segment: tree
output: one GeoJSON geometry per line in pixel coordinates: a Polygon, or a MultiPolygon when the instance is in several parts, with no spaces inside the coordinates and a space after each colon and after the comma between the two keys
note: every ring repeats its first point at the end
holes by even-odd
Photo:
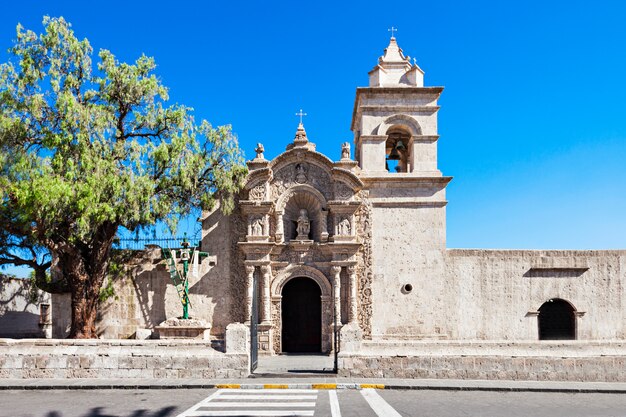
{"type": "Polygon", "coordinates": [[[154,73],[155,61],[143,55],[132,64],[120,63],[109,50],[100,50],[97,68],[92,67],[92,48],[87,39],[78,40],[64,18],[47,18],[43,20],[44,32],[38,35],[17,25],[17,40],[11,49],[12,59],[0,66],[0,263],[26,264],[35,268],[38,283],[52,291],[70,290],[72,306],[71,338],[94,338],[99,293],[109,267],[112,245],[121,226],[133,231],[164,221],[174,227],[178,219],[196,208],[211,209],[218,201],[225,212],[232,210],[234,197],[241,188],[247,171],[239,148],[229,126],[214,128],[206,121],[196,124],[188,107],[168,103],[168,92],[154,73]],[[51,265],[51,277],[47,279],[45,271],[51,265]]]}

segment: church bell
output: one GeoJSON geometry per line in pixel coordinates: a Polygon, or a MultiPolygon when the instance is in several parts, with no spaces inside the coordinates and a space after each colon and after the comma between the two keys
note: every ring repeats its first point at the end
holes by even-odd
{"type": "Polygon", "coordinates": [[[401,158],[399,153],[397,147],[393,147],[389,155],[388,159],[391,160],[400,160],[401,158]]]}

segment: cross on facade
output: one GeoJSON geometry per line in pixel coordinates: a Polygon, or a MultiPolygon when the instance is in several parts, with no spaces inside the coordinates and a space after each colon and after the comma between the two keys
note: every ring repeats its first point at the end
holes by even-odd
{"type": "Polygon", "coordinates": [[[299,116],[300,118],[300,124],[302,124],[303,118],[303,116],[307,116],[307,113],[303,113],[303,111],[301,108],[300,110],[297,114],[296,112],[296,116],[299,116]]]}
{"type": "Polygon", "coordinates": [[[394,32],[397,32],[398,29],[392,26],[392,27],[387,30],[390,32],[391,32],[391,37],[394,38],[394,32]]]}

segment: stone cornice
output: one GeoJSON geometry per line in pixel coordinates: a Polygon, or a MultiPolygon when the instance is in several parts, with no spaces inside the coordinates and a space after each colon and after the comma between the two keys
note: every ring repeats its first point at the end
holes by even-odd
{"type": "Polygon", "coordinates": [[[255,253],[268,254],[270,253],[275,245],[275,242],[238,242],[238,245],[245,254],[255,253]]]}
{"type": "Polygon", "coordinates": [[[274,202],[268,201],[261,201],[241,200],[239,204],[241,212],[245,215],[252,214],[268,214],[274,207],[274,202]]]}
{"type": "Polygon", "coordinates": [[[273,171],[268,167],[258,169],[249,171],[245,184],[245,188],[249,189],[258,184],[262,182],[268,182],[272,180],[273,176],[273,171]]]}
{"type": "Polygon", "coordinates": [[[421,106],[399,105],[362,105],[359,109],[393,113],[397,113],[401,112],[406,113],[433,113],[437,112],[441,108],[438,105],[434,106],[421,106]]]}
{"type": "Polygon", "coordinates": [[[328,206],[332,212],[344,214],[349,214],[351,215],[363,204],[359,201],[352,201],[334,200],[327,202],[328,206]]]}
{"type": "Polygon", "coordinates": [[[438,135],[413,135],[412,137],[411,135],[411,140],[418,143],[432,143],[437,142],[440,136],[438,135]]]}
{"type": "Polygon", "coordinates": [[[375,207],[436,207],[444,207],[449,203],[446,201],[429,201],[410,199],[399,199],[395,199],[385,200],[380,200],[372,199],[371,204],[375,207]]]}
{"type": "Polygon", "coordinates": [[[363,188],[364,184],[358,176],[353,172],[349,170],[339,167],[333,167],[331,171],[334,180],[339,180],[343,179],[343,182],[347,182],[351,185],[353,189],[359,190],[363,188]]]}
{"type": "Polygon", "coordinates": [[[436,95],[437,99],[444,88],[442,87],[408,87],[357,87],[353,109],[351,125],[351,130],[355,131],[355,122],[359,107],[359,102],[363,94],[381,95],[388,94],[401,94],[405,95],[409,94],[418,95],[436,95]]]}
{"type": "Polygon", "coordinates": [[[380,175],[378,176],[361,176],[361,180],[368,186],[376,184],[401,184],[405,187],[422,186],[446,186],[454,178],[449,176],[419,176],[412,174],[393,173],[395,174],[380,175]]]}

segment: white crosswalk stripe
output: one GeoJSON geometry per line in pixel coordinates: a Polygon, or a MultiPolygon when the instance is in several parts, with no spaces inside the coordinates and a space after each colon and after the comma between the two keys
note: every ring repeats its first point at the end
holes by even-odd
{"type": "Polygon", "coordinates": [[[390,405],[372,388],[362,389],[361,393],[372,409],[379,417],[403,417],[390,405]]]}
{"type": "Polygon", "coordinates": [[[314,414],[318,391],[311,389],[221,389],[176,417],[239,416],[313,416],[314,414]]]}

